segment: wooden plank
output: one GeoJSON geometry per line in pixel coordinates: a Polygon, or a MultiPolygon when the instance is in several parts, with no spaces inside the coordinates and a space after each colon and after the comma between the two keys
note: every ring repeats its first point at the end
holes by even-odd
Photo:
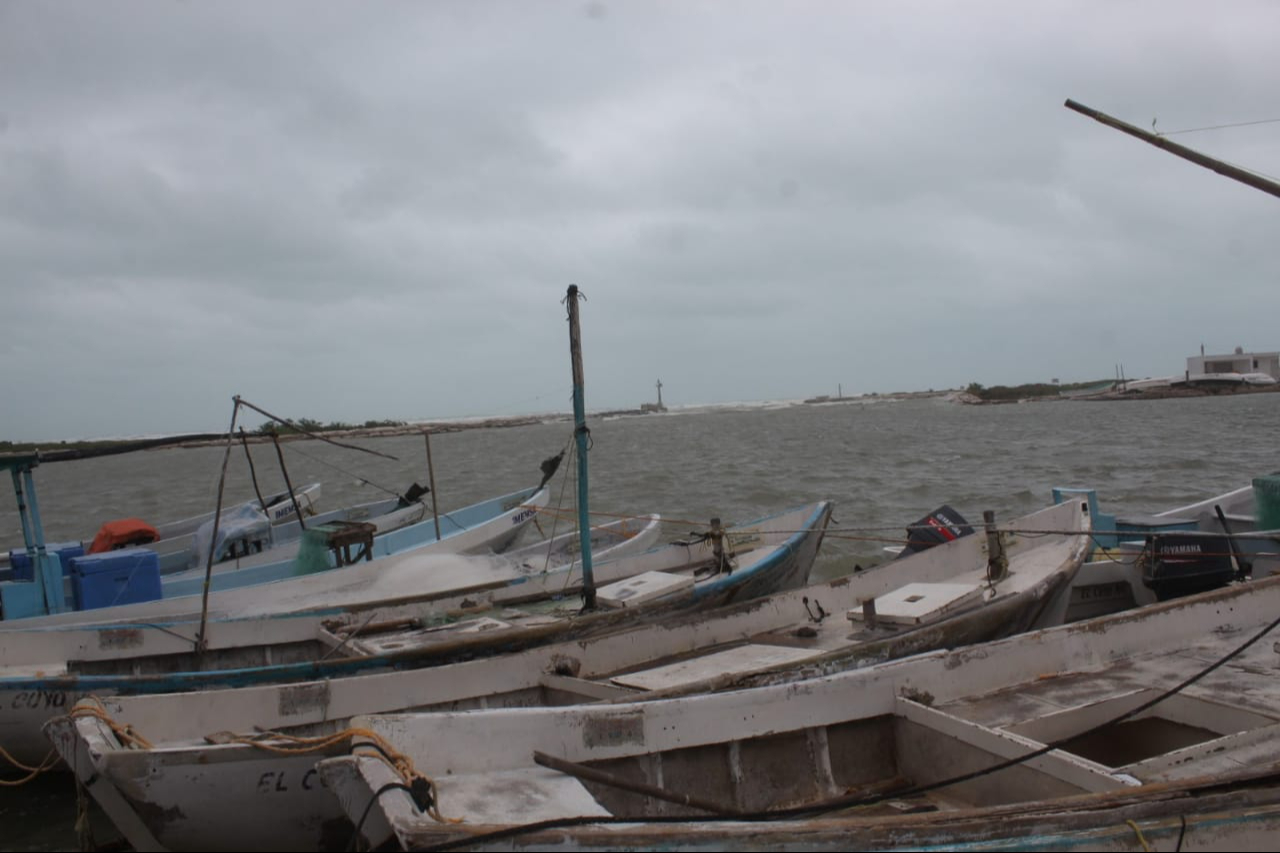
{"type": "MultiPolygon", "coordinates": [[[[950,612],[981,601],[985,588],[981,583],[924,583],[918,582],[904,585],[875,599],[875,615],[878,621],[889,624],[902,625],[914,625],[934,620],[950,612]]],[[[858,622],[863,620],[865,614],[859,609],[850,609],[846,616],[852,621],[858,622]]]]}
{"type": "Polygon", "coordinates": [[[551,673],[545,673],[539,678],[539,683],[544,689],[561,691],[583,696],[591,700],[610,700],[636,694],[635,690],[607,683],[551,673]]]}
{"type": "Polygon", "coordinates": [[[692,592],[695,581],[691,575],[679,575],[657,571],[651,571],[600,588],[597,593],[599,603],[608,607],[617,608],[634,606],[682,592],[692,592]]]}
{"type": "Polygon", "coordinates": [[[437,776],[435,780],[442,812],[452,817],[462,817],[470,824],[521,824],[568,816],[610,817],[609,812],[594,799],[579,780],[540,766],[474,775],[437,776]]]}
{"type": "Polygon", "coordinates": [[[647,690],[659,690],[718,676],[748,672],[765,667],[798,662],[816,656],[815,651],[790,647],[755,644],[745,644],[713,653],[646,670],[615,676],[612,680],[615,684],[647,690]]]}
{"type": "Polygon", "coordinates": [[[350,646],[365,654],[374,655],[398,653],[414,649],[423,649],[453,640],[459,637],[508,630],[513,627],[510,623],[485,616],[444,625],[414,630],[384,633],[379,635],[363,636],[351,641],[350,646]]]}

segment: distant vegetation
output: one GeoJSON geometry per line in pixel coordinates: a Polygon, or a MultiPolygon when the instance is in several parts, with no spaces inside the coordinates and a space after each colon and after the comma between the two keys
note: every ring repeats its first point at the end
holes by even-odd
{"type": "Polygon", "coordinates": [[[1035,383],[1012,386],[999,385],[988,388],[979,383],[973,382],[966,388],[966,392],[984,401],[993,402],[1010,402],[1022,399],[1057,396],[1062,392],[1090,389],[1098,386],[1104,380],[1096,380],[1087,382],[1058,384],[1044,383],[1035,383]]]}
{"type": "Polygon", "coordinates": [[[369,429],[407,426],[406,422],[395,420],[367,420],[362,424],[358,425],[337,421],[326,424],[309,418],[301,418],[293,421],[296,427],[277,423],[269,421],[261,425],[255,432],[259,435],[269,435],[274,431],[281,435],[296,434],[302,432],[317,433],[358,429],[369,429]]]}
{"type": "Polygon", "coordinates": [[[0,440],[0,453],[32,453],[38,450],[44,451],[63,450],[94,450],[115,447],[131,443],[118,440],[63,441],[27,442],[16,442],[0,440]]]}
{"type": "MultiPolygon", "coordinates": [[[[60,453],[64,451],[101,451],[114,448],[137,449],[176,444],[187,441],[225,440],[225,433],[196,434],[155,439],[111,439],[68,441],[19,442],[0,440],[0,454],[31,453],[38,451],[49,453],[60,453]]],[[[269,436],[274,426],[276,432],[281,435],[298,434],[302,431],[318,433],[357,429],[370,429],[407,426],[407,422],[395,420],[367,420],[361,426],[339,422],[324,423],[306,418],[294,421],[301,430],[285,425],[279,425],[269,421],[249,434],[257,436],[269,436]]]]}

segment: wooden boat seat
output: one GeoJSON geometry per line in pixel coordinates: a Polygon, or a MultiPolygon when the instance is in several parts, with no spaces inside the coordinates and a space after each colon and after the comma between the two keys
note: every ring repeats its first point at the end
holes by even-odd
{"type": "Polygon", "coordinates": [[[616,676],[611,679],[614,684],[644,690],[661,690],[720,676],[753,671],[771,666],[793,664],[815,656],[821,651],[754,643],[750,643],[660,666],[616,676]]]}
{"type": "Polygon", "coordinates": [[[610,812],[598,803],[578,779],[541,766],[499,772],[470,775],[438,775],[435,780],[441,810],[449,816],[462,818],[469,824],[521,824],[568,816],[595,817],[610,816],[610,812]]]}
{"type": "Polygon", "coordinates": [[[597,600],[601,605],[612,608],[619,608],[638,605],[647,602],[679,594],[691,594],[696,580],[690,575],[658,571],[650,571],[602,587],[597,590],[597,600]]]}
{"type": "Polygon", "coordinates": [[[423,649],[444,644],[473,635],[512,629],[511,623],[489,617],[479,617],[453,623],[431,627],[377,632],[350,640],[347,644],[353,651],[367,655],[379,655],[403,652],[414,649],[423,649]]]}
{"type": "MultiPolygon", "coordinates": [[[[874,599],[874,618],[879,622],[895,625],[908,626],[929,622],[955,611],[969,607],[981,602],[986,586],[981,583],[937,583],[917,582],[908,584],[874,599]]],[[[856,623],[865,621],[868,614],[862,609],[852,609],[847,612],[847,619],[856,623]]]]}

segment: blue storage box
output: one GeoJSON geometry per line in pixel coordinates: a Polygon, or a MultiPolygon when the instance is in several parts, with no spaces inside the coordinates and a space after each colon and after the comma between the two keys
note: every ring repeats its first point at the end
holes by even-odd
{"type": "Polygon", "coordinates": [[[75,557],[70,562],[72,567],[71,580],[73,600],[76,611],[161,599],[162,595],[158,554],[154,551],[142,548],[116,550],[75,557]]]}
{"type": "MultiPolygon", "coordinates": [[[[82,542],[46,543],[46,553],[55,554],[59,557],[64,577],[70,575],[70,558],[81,556],[85,554],[82,542]]],[[[10,563],[15,580],[34,580],[34,575],[32,559],[25,548],[9,551],[10,563]]]]}

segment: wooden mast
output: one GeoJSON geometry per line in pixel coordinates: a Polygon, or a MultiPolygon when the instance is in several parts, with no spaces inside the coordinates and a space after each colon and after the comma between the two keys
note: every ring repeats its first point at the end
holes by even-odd
{"type": "Polygon", "coordinates": [[[1066,107],[1096,120],[1101,123],[1142,140],[1217,173],[1280,198],[1280,184],[1234,166],[1225,163],[1170,141],[1166,138],[1131,125],[1069,99],[1064,102],[1066,107]]]}
{"type": "Polygon", "coordinates": [[[570,331],[570,345],[573,381],[573,401],[578,467],[578,504],[580,547],[583,576],[583,591],[584,609],[593,610],[596,604],[596,594],[592,569],[591,538],[588,505],[588,468],[587,457],[589,432],[585,418],[584,382],[578,309],[579,292],[576,285],[569,285],[566,298],[570,331]]]}

